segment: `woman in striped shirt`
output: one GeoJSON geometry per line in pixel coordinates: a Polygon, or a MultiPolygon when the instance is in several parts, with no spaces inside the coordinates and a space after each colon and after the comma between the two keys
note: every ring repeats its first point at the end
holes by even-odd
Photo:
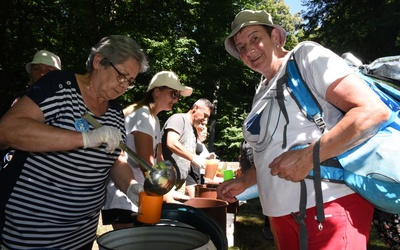
{"type": "Polygon", "coordinates": [[[95,239],[99,213],[104,202],[106,181],[110,176],[121,190],[130,190],[136,182],[133,178],[133,174],[124,157],[120,156],[121,150],[117,149],[120,141],[125,139],[124,117],[120,106],[114,100],[133,87],[134,80],[139,73],[145,71],[148,67],[147,59],[137,43],[127,36],[113,35],[101,39],[91,50],[86,65],[87,71],[84,75],[63,71],[52,71],[41,78],[0,120],[0,148],[9,146],[18,149],[9,165],[0,172],[0,217],[1,247],[5,249],[31,249],[35,248],[68,249],[91,249],[95,239]],[[96,129],[89,125],[81,116],[87,112],[105,126],[96,129]]]}

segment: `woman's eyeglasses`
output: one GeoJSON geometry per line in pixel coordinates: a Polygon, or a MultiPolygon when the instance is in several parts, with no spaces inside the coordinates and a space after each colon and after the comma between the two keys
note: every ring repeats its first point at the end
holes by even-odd
{"type": "Polygon", "coordinates": [[[170,91],[171,97],[172,99],[177,100],[181,97],[180,91],[173,89],[167,86],[163,86],[159,87],[161,89],[159,90],[163,90],[166,89],[170,91]]]}
{"type": "Polygon", "coordinates": [[[132,89],[135,85],[135,79],[133,78],[129,79],[116,68],[112,62],[105,58],[105,60],[109,62],[109,63],[114,69],[118,74],[117,78],[116,78],[119,83],[122,84],[126,84],[128,85],[127,89],[132,89]]]}
{"type": "Polygon", "coordinates": [[[171,97],[176,100],[178,100],[179,99],[181,95],[179,91],[177,90],[172,90],[171,93],[171,97]]]}

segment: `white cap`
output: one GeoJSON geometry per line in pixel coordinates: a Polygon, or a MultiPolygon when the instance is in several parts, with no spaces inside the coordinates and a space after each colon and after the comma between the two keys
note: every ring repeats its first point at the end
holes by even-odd
{"type": "Polygon", "coordinates": [[[59,57],[55,54],[51,52],[44,50],[39,50],[35,55],[32,61],[25,66],[27,72],[30,73],[31,73],[31,64],[44,64],[59,69],[57,70],[61,70],[61,61],[59,57]]]}
{"type": "Polygon", "coordinates": [[[178,90],[182,96],[190,96],[194,90],[190,87],[184,86],[180,83],[180,81],[178,77],[174,72],[170,71],[161,71],[154,75],[150,82],[150,83],[148,87],[147,92],[156,87],[160,87],[165,86],[175,90],[178,90]]]}

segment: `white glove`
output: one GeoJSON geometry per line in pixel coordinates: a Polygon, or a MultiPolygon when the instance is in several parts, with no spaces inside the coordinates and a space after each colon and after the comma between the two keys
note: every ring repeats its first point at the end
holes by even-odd
{"type": "Polygon", "coordinates": [[[198,155],[195,155],[192,161],[192,163],[196,166],[200,168],[205,168],[206,163],[206,159],[205,158],[198,155]]]}
{"type": "Polygon", "coordinates": [[[105,150],[108,153],[112,153],[118,147],[121,140],[121,134],[119,130],[115,128],[107,126],[103,126],[101,127],[96,129],[88,132],[84,132],[82,133],[84,148],[94,148],[99,146],[104,143],[108,144],[105,150]]]}
{"type": "Polygon", "coordinates": [[[177,191],[173,189],[167,194],[169,194],[176,200],[189,200],[190,198],[190,197],[186,195],[179,191],[177,191]]]}
{"type": "Polygon", "coordinates": [[[143,185],[136,182],[137,183],[131,183],[128,188],[126,194],[131,201],[131,202],[137,206],[138,206],[139,200],[139,194],[142,190],[143,192],[143,185]]]}

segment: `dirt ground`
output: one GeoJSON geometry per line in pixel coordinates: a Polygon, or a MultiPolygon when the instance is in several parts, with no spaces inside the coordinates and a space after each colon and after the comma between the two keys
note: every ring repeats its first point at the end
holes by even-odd
{"type": "MultiPolygon", "coordinates": [[[[107,232],[112,230],[112,226],[110,225],[103,225],[102,223],[101,214],[100,216],[97,232],[97,236],[99,236],[107,232]]],[[[96,241],[95,241],[93,245],[93,246],[92,250],[98,250],[99,248],[96,241]]]]}

